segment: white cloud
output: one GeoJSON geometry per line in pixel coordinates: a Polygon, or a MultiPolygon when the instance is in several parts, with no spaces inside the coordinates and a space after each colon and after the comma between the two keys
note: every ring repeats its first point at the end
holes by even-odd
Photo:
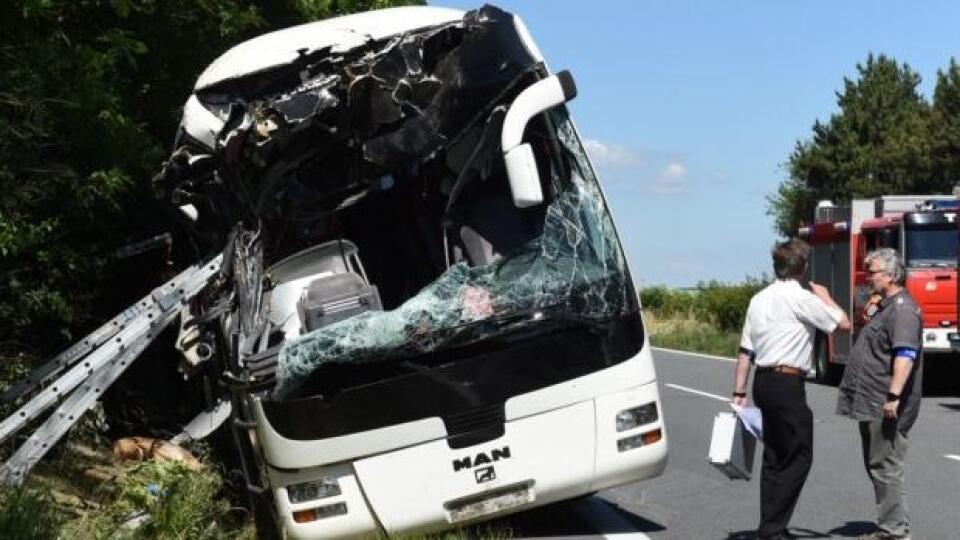
{"type": "Polygon", "coordinates": [[[606,143],[593,139],[585,139],[583,142],[584,147],[594,164],[600,167],[619,167],[633,165],[639,162],[638,156],[625,146],[606,143]]]}
{"type": "Polygon", "coordinates": [[[687,176],[687,168],[680,160],[673,160],[666,165],[650,185],[650,190],[656,193],[667,194],[678,193],[684,190],[687,176]]]}
{"type": "Polygon", "coordinates": [[[683,163],[677,162],[670,162],[664,170],[662,176],[669,179],[683,179],[686,174],[686,167],[683,163]]]}

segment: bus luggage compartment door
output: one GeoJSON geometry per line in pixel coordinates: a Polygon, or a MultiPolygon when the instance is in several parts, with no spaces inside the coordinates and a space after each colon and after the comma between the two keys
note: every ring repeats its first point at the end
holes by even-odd
{"type": "Polygon", "coordinates": [[[371,507],[388,534],[422,532],[458,526],[573,497],[589,490],[595,459],[595,405],[591,400],[559,409],[507,422],[504,435],[498,439],[466,448],[451,449],[446,440],[440,440],[360,460],[354,463],[356,473],[371,507]]]}

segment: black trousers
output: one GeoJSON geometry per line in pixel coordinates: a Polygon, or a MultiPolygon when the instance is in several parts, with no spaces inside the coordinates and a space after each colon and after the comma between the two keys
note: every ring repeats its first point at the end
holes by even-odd
{"type": "Polygon", "coordinates": [[[763,435],[764,447],[760,489],[761,501],[761,518],[757,533],[760,538],[775,535],[786,530],[812,464],[813,438],[813,416],[805,400],[804,377],[759,369],[754,376],[753,393],[755,403],[761,410],[763,418],[763,435]]]}

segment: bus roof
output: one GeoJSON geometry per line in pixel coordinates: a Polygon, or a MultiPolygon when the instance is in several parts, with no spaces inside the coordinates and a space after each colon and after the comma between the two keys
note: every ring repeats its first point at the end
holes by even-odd
{"type": "Polygon", "coordinates": [[[347,51],[369,42],[410,31],[460,20],[465,12],[455,9],[421,6],[409,6],[384,9],[343,16],[296,26],[262,35],[234,46],[209,65],[199,77],[195,85],[196,92],[224,81],[239,78],[293,62],[302,54],[330,47],[335,51],[347,51]]]}

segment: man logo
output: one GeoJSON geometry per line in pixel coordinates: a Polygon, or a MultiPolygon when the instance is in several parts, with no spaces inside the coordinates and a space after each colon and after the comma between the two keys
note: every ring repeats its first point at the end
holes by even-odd
{"type": "Polygon", "coordinates": [[[487,466],[475,470],[475,478],[477,483],[483,483],[491,481],[496,479],[495,471],[493,466],[487,466]]]}
{"type": "Polygon", "coordinates": [[[473,456],[469,456],[459,459],[454,459],[452,462],[454,473],[464,469],[469,469],[477,466],[490,464],[498,461],[502,459],[509,459],[511,455],[509,446],[505,446],[499,449],[493,449],[488,456],[486,453],[481,452],[473,456]]]}

